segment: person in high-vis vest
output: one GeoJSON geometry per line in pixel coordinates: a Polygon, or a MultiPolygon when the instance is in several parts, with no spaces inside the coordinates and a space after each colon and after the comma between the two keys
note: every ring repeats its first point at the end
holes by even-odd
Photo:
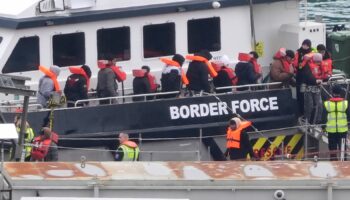
{"type": "Polygon", "coordinates": [[[230,160],[246,160],[249,153],[250,158],[255,159],[258,157],[254,154],[252,146],[250,143],[249,137],[246,131],[246,129],[250,127],[253,124],[249,121],[242,121],[237,117],[233,117],[229,122],[229,126],[227,130],[227,134],[226,139],[227,139],[225,157],[229,156],[230,160]]]}
{"type": "Polygon", "coordinates": [[[323,103],[328,114],[327,117],[326,131],[328,134],[328,144],[330,152],[330,160],[334,161],[338,160],[337,153],[343,149],[342,155],[345,157],[346,153],[344,153],[346,150],[346,143],[348,128],[347,111],[348,105],[348,101],[341,97],[342,88],[338,84],[332,87],[333,97],[323,103]]]}
{"type": "Polygon", "coordinates": [[[134,142],[129,140],[129,135],[125,133],[120,133],[119,136],[119,142],[120,144],[115,153],[114,157],[116,161],[138,161],[140,152],[138,145],[134,142]]]}
{"type": "Polygon", "coordinates": [[[37,102],[43,106],[43,107],[47,107],[48,106],[48,102],[51,97],[55,92],[58,93],[62,93],[57,77],[59,76],[60,71],[60,67],[54,65],[49,68],[50,69],[43,67],[45,66],[39,66],[39,70],[44,73],[44,75],[39,81],[38,91],[37,96],[37,102]]]}
{"type": "MultiPolygon", "coordinates": [[[[31,159],[31,154],[32,146],[29,144],[31,144],[33,140],[35,135],[33,130],[30,126],[28,122],[26,122],[25,125],[25,130],[24,141],[25,147],[24,145],[25,155],[25,161],[30,161],[31,159]]],[[[14,121],[18,134],[20,133],[21,119],[20,117],[16,116],[14,121]]]]}

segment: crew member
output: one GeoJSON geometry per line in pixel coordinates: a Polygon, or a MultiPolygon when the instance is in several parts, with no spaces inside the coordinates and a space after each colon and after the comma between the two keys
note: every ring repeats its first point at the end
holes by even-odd
{"type": "MultiPolygon", "coordinates": [[[[342,89],[340,85],[335,85],[332,89],[333,97],[328,100],[324,102],[324,105],[328,114],[327,119],[326,130],[328,134],[328,145],[330,152],[330,160],[334,161],[338,160],[337,152],[342,150],[346,152],[346,144],[348,128],[347,114],[346,113],[348,106],[348,101],[341,97],[342,89]]],[[[346,154],[344,153],[344,159],[346,154]]]]}
{"type": "MultiPolygon", "coordinates": [[[[219,59],[213,61],[213,66],[215,66],[218,74],[219,75],[214,78],[213,79],[213,83],[215,87],[215,88],[232,86],[236,84],[237,83],[237,79],[235,75],[234,70],[229,67],[229,59],[227,55],[222,55],[224,56],[220,56],[219,59]]],[[[216,93],[223,93],[232,92],[232,89],[228,88],[230,89],[219,89],[221,90],[216,89],[216,93]]]]}
{"type": "Polygon", "coordinates": [[[302,63],[304,59],[304,56],[312,52],[311,44],[311,40],[307,39],[306,39],[302,42],[302,46],[296,51],[295,58],[293,65],[295,69],[296,77],[296,91],[298,104],[300,113],[303,114],[304,114],[304,92],[305,88],[304,84],[302,87],[302,75],[300,75],[300,71],[302,68],[302,63]]]}
{"type": "Polygon", "coordinates": [[[31,154],[31,160],[34,161],[48,161],[46,162],[58,161],[58,146],[57,148],[58,140],[58,135],[51,130],[50,128],[46,127],[44,127],[40,136],[37,136],[33,141],[33,146],[31,154]]]}
{"type": "MultiPolygon", "coordinates": [[[[98,73],[97,80],[97,86],[96,91],[97,89],[97,95],[99,98],[112,97],[116,97],[117,95],[118,85],[116,81],[117,79],[117,75],[116,70],[113,69],[117,67],[114,67],[114,62],[113,60],[110,56],[107,61],[105,60],[99,60],[98,62],[98,66],[100,69],[98,73]]],[[[116,101],[102,100],[101,99],[100,104],[107,104],[111,102],[115,102],[116,101]]]]}
{"type": "Polygon", "coordinates": [[[68,107],[73,107],[75,102],[79,100],[86,99],[88,99],[88,92],[90,85],[91,70],[90,69],[87,65],[83,65],[82,67],[70,67],[69,70],[71,71],[72,75],[70,75],[67,79],[64,90],[65,95],[68,103],[67,104],[68,107]]]}
{"type": "Polygon", "coordinates": [[[37,96],[37,101],[39,105],[40,103],[43,107],[47,107],[49,99],[55,94],[61,94],[61,91],[59,83],[57,79],[57,76],[58,78],[60,72],[60,68],[58,66],[54,65],[48,69],[43,66],[39,66],[39,70],[44,73],[44,75],[39,81],[38,91],[37,96]]]}
{"type": "MultiPolygon", "coordinates": [[[[30,161],[31,159],[31,153],[32,147],[29,145],[27,144],[32,144],[34,138],[34,134],[35,135],[33,130],[30,126],[28,122],[26,122],[25,125],[25,131],[24,140],[25,148],[24,146],[25,154],[25,161],[30,161]]],[[[21,119],[21,117],[16,115],[14,123],[16,127],[17,132],[20,133],[21,119]]]]}
{"type": "Polygon", "coordinates": [[[332,59],[330,54],[327,50],[325,46],[323,44],[319,44],[317,47],[318,54],[319,53],[321,53],[323,57],[322,66],[322,73],[323,71],[322,78],[324,80],[328,80],[332,75],[332,59]]]}
{"type": "Polygon", "coordinates": [[[124,133],[120,133],[119,136],[119,144],[120,144],[115,154],[115,160],[118,161],[138,161],[139,159],[139,155],[140,151],[138,145],[134,142],[129,140],[129,138],[128,134],[124,133]]]}
{"type": "MultiPolygon", "coordinates": [[[[165,65],[165,66],[162,72],[161,79],[161,91],[164,92],[169,92],[178,91],[182,88],[182,84],[188,85],[189,83],[188,79],[183,71],[182,66],[185,60],[183,56],[179,54],[175,54],[172,58],[173,59],[162,58],[161,60],[165,65]]],[[[163,95],[162,97],[165,98],[170,98],[175,97],[178,95],[176,94],[171,94],[167,95],[163,95]]]]}
{"type": "Polygon", "coordinates": [[[197,94],[203,91],[208,93],[211,92],[211,88],[209,83],[208,76],[210,73],[211,77],[216,77],[217,73],[213,68],[210,62],[209,62],[212,58],[212,56],[210,52],[206,50],[202,50],[198,53],[195,53],[194,56],[186,56],[186,59],[191,60],[186,75],[189,81],[188,89],[190,90],[192,96],[193,95],[197,94]]]}
{"type": "Polygon", "coordinates": [[[294,71],[293,65],[292,65],[295,55],[293,51],[291,50],[286,50],[285,48],[281,48],[274,56],[274,60],[271,66],[270,75],[271,82],[282,82],[284,86],[289,87],[290,85],[294,86],[295,84],[294,71]]]}
{"type": "MultiPolygon", "coordinates": [[[[133,80],[133,91],[135,95],[151,93],[150,84],[147,74],[147,67],[149,66],[143,66],[141,69],[137,70],[133,70],[134,79],[133,80]]],[[[145,98],[141,97],[133,97],[133,101],[139,101],[146,100],[145,98]]]]}
{"type": "Polygon", "coordinates": [[[246,133],[246,129],[252,125],[253,124],[249,121],[242,121],[237,117],[233,117],[229,122],[229,126],[227,130],[227,134],[226,138],[227,140],[226,147],[227,149],[225,155],[229,155],[230,160],[246,160],[247,158],[248,153],[250,157],[251,158],[257,158],[253,151],[252,145],[250,143],[248,134],[246,133]]]}
{"type": "Polygon", "coordinates": [[[299,72],[302,78],[301,81],[302,84],[305,84],[304,101],[304,116],[307,121],[312,124],[318,123],[321,121],[322,113],[323,108],[322,103],[320,87],[319,85],[322,83],[322,70],[321,72],[322,55],[318,53],[313,53],[304,56],[304,59],[299,72]]]}
{"type": "Polygon", "coordinates": [[[259,56],[257,52],[253,51],[252,51],[248,54],[250,54],[251,58],[250,62],[253,64],[255,74],[259,77],[257,81],[258,82],[262,82],[260,81],[262,78],[262,68],[260,64],[259,65],[258,60],[259,56]]]}
{"type": "MultiPolygon", "coordinates": [[[[252,84],[256,84],[259,77],[255,72],[253,64],[250,62],[252,58],[250,54],[242,53],[240,53],[239,56],[238,60],[241,61],[236,65],[235,72],[238,80],[237,85],[239,86],[252,84]]],[[[249,87],[244,87],[242,88],[238,88],[237,90],[241,91],[249,89],[247,88],[249,87]]]]}

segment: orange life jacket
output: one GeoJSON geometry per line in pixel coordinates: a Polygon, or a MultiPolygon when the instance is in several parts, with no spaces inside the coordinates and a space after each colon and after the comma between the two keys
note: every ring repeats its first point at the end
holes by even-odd
{"type": "Polygon", "coordinates": [[[252,56],[250,54],[246,53],[239,53],[238,58],[239,61],[247,62],[251,61],[252,56]]]}
{"type": "Polygon", "coordinates": [[[138,146],[135,142],[131,141],[126,141],[121,144],[121,145],[125,145],[129,147],[134,148],[138,147],[138,146]]]}
{"type": "Polygon", "coordinates": [[[81,75],[86,79],[87,89],[88,91],[89,89],[90,83],[90,79],[86,73],[83,69],[84,68],[78,67],[69,67],[69,69],[72,74],[76,74],[81,75]]]}
{"type": "Polygon", "coordinates": [[[190,84],[189,83],[189,81],[184,71],[181,67],[179,63],[170,59],[166,58],[160,58],[161,62],[165,63],[166,65],[171,66],[179,67],[181,71],[181,75],[182,83],[186,85],[190,84]]]}
{"type": "Polygon", "coordinates": [[[249,121],[243,121],[239,127],[235,130],[233,130],[230,128],[228,128],[227,133],[227,138],[226,136],[227,141],[226,146],[228,148],[235,148],[239,149],[240,148],[241,136],[242,130],[246,129],[247,128],[253,124],[249,121]]]}
{"type": "Polygon", "coordinates": [[[260,64],[258,64],[257,59],[253,58],[249,61],[253,64],[254,68],[254,70],[256,74],[261,74],[262,73],[262,69],[260,64]]]}
{"type": "Polygon", "coordinates": [[[203,62],[207,65],[209,72],[210,76],[214,78],[215,77],[218,75],[214,68],[212,66],[210,62],[205,58],[201,56],[187,55],[186,58],[188,60],[194,61],[203,62]]]}
{"type": "Polygon", "coordinates": [[[280,60],[282,62],[283,68],[286,73],[291,73],[294,71],[291,71],[291,66],[293,63],[288,62],[285,57],[286,55],[286,49],[284,48],[280,48],[279,51],[278,50],[274,56],[274,59],[280,60]]]}
{"type": "Polygon", "coordinates": [[[322,69],[323,73],[322,78],[325,79],[329,78],[332,74],[332,59],[328,58],[330,59],[323,60],[322,63],[322,69]]]}
{"type": "Polygon", "coordinates": [[[322,79],[323,77],[323,72],[322,67],[318,65],[312,61],[311,60],[307,63],[309,63],[309,66],[311,71],[313,75],[316,79],[322,79]]]}
{"type": "Polygon", "coordinates": [[[147,75],[148,82],[149,80],[150,88],[151,92],[156,92],[158,85],[156,84],[156,80],[155,76],[154,76],[149,73],[147,75]]]}
{"type": "Polygon", "coordinates": [[[226,72],[228,75],[232,83],[232,85],[237,85],[238,79],[236,75],[235,74],[234,70],[231,68],[226,67],[221,69],[226,72]]]}
{"type": "MultiPolygon", "coordinates": [[[[120,67],[116,66],[110,66],[111,70],[112,69],[116,76],[116,78],[118,82],[122,82],[122,81],[126,80],[126,73],[123,71],[122,71],[120,67]]],[[[107,63],[108,65],[108,61],[104,60],[99,60],[98,62],[98,66],[101,70],[102,69],[108,68],[107,63]]]]}
{"type": "Polygon", "coordinates": [[[144,71],[146,70],[140,69],[136,69],[132,70],[132,72],[134,77],[140,77],[138,78],[144,77],[146,72],[144,71]]]}
{"type": "Polygon", "coordinates": [[[39,66],[39,70],[42,72],[52,80],[54,84],[54,90],[57,91],[55,92],[60,91],[60,86],[58,82],[56,74],[55,74],[52,72],[47,68],[43,66],[39,66]]]}
{"type": "Polygon", "coordinates": [[[41,160],[45,158],[49,150],[49,148],[51,144],[51,139],[49,138],[43,139],[43,137],[41,136],[37,136],[39,137],[34,138],[33,143],[33,147],[31,153],[31,158],[34,160],[41,160]]]}

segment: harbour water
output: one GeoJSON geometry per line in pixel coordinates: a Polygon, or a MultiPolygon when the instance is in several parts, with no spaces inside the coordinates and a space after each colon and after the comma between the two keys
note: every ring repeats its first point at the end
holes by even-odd
{"type": "Polygon", "coordinates": [[[340,25],[344,24],[348,27],[350,27],[350,0],[308,0],[307,3],[307,7],[306,5],[305,1],[301,1],[300,4],[300,15],[301,19],[305,19],[305,14],[307,13],[308,17],[308,19],[314,20],[316,16],[322,16],[323,22],[327,23],[326,24],[329,29],[335,25],[340,25]],[[306,12],[306,8],[307,8],[307,12],[306,12]]]}

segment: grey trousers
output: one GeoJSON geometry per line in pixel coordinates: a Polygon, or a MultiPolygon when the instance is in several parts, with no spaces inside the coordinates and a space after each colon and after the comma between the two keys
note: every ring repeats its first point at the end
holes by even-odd
{"type": "Polygon", "coordinates": [[[306,86],[306,89],[304,93],[304,115],[310,124],[316,124],[321,122],[322,117],[323,107],[322,102],[320,89],[316,86],[306,86]]]}

